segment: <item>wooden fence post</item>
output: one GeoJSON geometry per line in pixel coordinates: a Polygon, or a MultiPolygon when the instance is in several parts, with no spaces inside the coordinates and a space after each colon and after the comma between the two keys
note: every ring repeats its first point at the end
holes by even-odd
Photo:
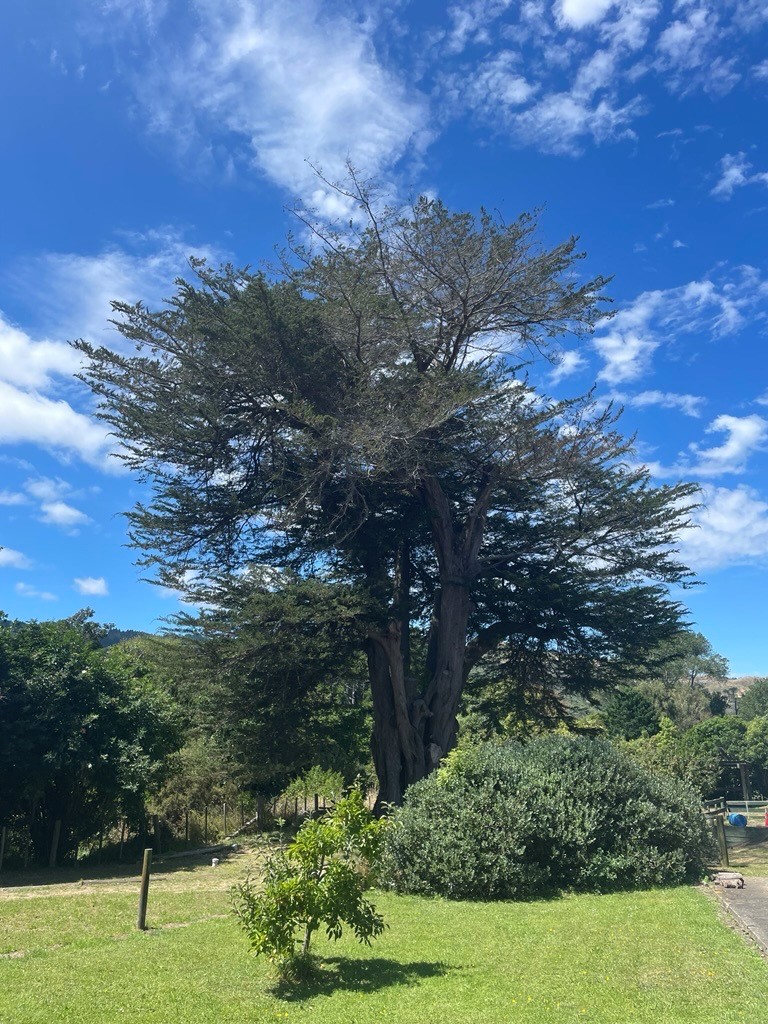
{"type": "Polygon", "coordinates": [[[227,804],[225,800],[223,803],[223,828],[224,836],[226,837],[228,833],[227,830],[227,804]]]}
{"type": "Polygon", "coordinates": [[[55,819],[49,857],[49,868],[56,868],[57,854],[60,837],[62,822],[60,818],[55,819]]]}
{"type": "Polygon", "coordinates": [[[207,844],[208,842],[208,805],[205,805],[204,812],[204,843],[207,844]]]}
{"type": "Polygon", "coordinates": [[[721,866],[725,867],[729,867],[729,857],[726,838],[723,813],[716,816],[716,828],[718,845],[720,854],[721,866]]]}
{"type": "Polygon", "coordinates": [[[185,841],[188,845],[190,839],[189,826],[189,808],[185,808],[185,841]]]}
{"type": "Polygon", "coordinates": [[[147,847],[144,851],[137,919],[137,930],[146,930],[146,918],[149,884],[153,850],[147,847]]]}

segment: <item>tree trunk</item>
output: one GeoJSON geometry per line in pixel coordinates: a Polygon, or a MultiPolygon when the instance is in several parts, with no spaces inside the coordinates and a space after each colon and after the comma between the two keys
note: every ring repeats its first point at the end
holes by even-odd
{"type": "Polygon", "coordinates": [[[422,701],[409,699],[411,686],[406,678],[400,632],[397,624],[393,623],[386,634],[371,632],[366,643],[370,683],[373,700],[373,718],[372,753],[379,783],[379,792],[375,807],[375,812],[380,813],[384,804],[400,804],[405,787],[424,776],[426,769],[424,754],[422,701]]]}
{"type": "Polygon", "coordinates": [[[426,693],[425,744],[428,771],[437,766],[442,757],[450,751],[455,744],[457,735],[456,717],[464,681],[464,667],[467,631],[471,605],[468,585],[453,581],[445,581],[441,587],[432,676],[426,693]]]}

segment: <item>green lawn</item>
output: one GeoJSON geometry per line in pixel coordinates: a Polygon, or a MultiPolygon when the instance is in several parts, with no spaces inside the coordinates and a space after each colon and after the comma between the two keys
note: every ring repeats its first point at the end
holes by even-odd
{"type": "Polygon", "coordinates": [[[156,876],[150,896],[149,933],[135,932],[135,879],[74,880],[54,887],[20,887],[0,891],[0,1024],[146,1024],[240,1024],[281,1021],[348,1022],[494,1022],[623,1024],[627,1021],[669,1024],[754,1024],[764,1018],[768,965],[718,918],[718,909],[706,893],[688,888],[607,896],[582,896],[523,904],[465,904],[381,894],[377,900],[391,928],[369,950],[345,939],[337,944],[317,943],[323,969],[319,980],[294,992],[275,991],[268,967],[250,957],[238,925],[227,914],[226,888],[248,864],[248,854],[218,868],[202,867],[156,876]]]}

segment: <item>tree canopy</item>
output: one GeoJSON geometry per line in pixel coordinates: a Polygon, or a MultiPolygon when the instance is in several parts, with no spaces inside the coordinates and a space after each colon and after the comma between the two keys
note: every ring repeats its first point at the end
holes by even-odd
{"type": "Polygon", "coordinates": [[[406,785],[427,773],[456,742],[456,713],[469,672],[481,665],[515,679],[519,694],[593,691],[615,680],[618,668],[678,629],[680,608],[666,593],[667,583],[684,583],[689,575],[673,553],[676,534],[686,522],[696,488],[685,485],[655,487],[616,428],[616,415],[585,400],[555,403],[531,387],[522,364],[566,334],[588,335],[602,314],[604,278],[579,283],[576,239],[548,248],[539,243],[535,216],[525,215],[510,224],[489,214],[452,213],[439,201],[420,199],[408,210],[386,208],[353,175],[345,195],[356,204],[357,219],[334,230],[312,222],[313,244],[293,247],[279,279],[230,267],[214,270],[194,260],[195,281],[180,281],[166,309],[115,303],[117,328],[138,350],[127,354],[78,342],[88,361],[83,375],[100,399],[100,412],[121,440],[120,458],[152,486],[152,499],[129,512],[132,540],[159,578],[218,608],[256,565],[354,587],[360,607],[355,620],[367,657],[374,716],[373,752],[383,800],[398,802],[406,785]]]}
{"type": "Polygon", "coordinates": [[[174,748],[179,739],[174,705],[144,674],[99,648],[99,630],[87,611],[62,621],[24,622],[0,618],[0,821],[25,824],[35,857],[56,859],[57,849],[63,856],[114,822],[119,815],[142,812],[144,795],[160,781],[164,756],[174,748]]]}

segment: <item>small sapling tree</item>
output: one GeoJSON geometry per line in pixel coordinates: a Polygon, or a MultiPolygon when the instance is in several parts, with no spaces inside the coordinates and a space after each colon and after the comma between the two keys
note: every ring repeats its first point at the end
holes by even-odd
{"type": "Polygon", "coordinates": [[[274,855],[267,861],[263,883],[259,885],[249,877],[234,887],[231,894],[234,911],[247,934],[254,954],[266,956],[277,968],[281,979],[293,979],[309,966],[310,946],[314,933],[324,925],[329,938],[339,940],[345,925],[350,927],[359,941],[366,944],[382,933],[385,926],[382,917],[365,895],[381,851],[387,821],[374,819],[357,790],[352,790],[321,818],[305,822],[287,849],[274,855]]]}

